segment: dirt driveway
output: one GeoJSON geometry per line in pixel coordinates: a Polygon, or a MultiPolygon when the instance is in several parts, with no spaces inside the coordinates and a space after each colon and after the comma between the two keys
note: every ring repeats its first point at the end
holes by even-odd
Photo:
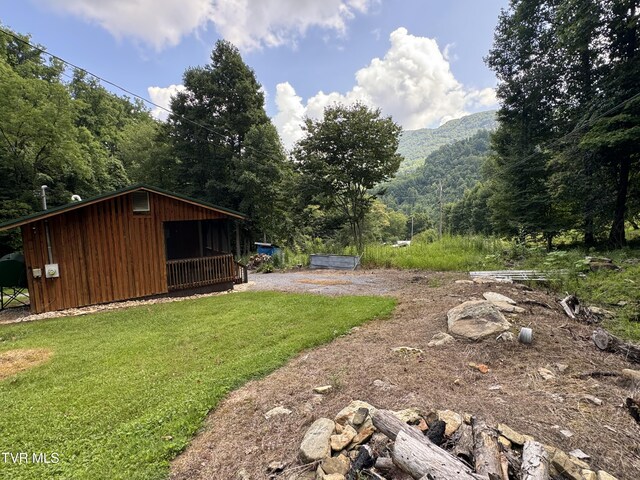
{"type": "MultiPolygon", "coordinates": [[[[300,292],[327,295],[390,295],[395,296],[400,295],[406,283],[397,281],[398,272],[394,272],[390,275],[385,271],[361,271],[311,270],[301,270],[282,273],[260,274],[254,274],[250,276],[251,284],[247,290],[275,290],[289,292],[300,292]]],[[[413,275],[417,278],[424,278],[424,273],[421,277],[413,275]]]]}
{"type": "MultiPolygon", "coordinates": [[[[398,306],[390,319],[371,322],[327,345],[302,353],[282,368],[262,379],[250,382],[232,393],[209,416],[203,429],[184,453],[172,463],[171,479],[267,479],[266,467],[272,460],[283,461],[295,467],[299,444],[306,429],[315,419],[324,416],[331,418],[352,400],[359,399],[383,408],[450,409],[477,415],[493,423],[504,422],[521,432],[567,451],[579,448],[591,456],[591,467],[604,469],[622,480],[638,480],[640,470],[640,428],[622,406],[623,399],[630,394],[629,387],[616,377],[595,378],[584,374],[596,371],[617,371],[635,367],[616,356],[596,351],[590,339],[592,328],[570,320],[562,313],[555,297],[542,291],[528,291],[510,284],[459,284],[456,279],[469,278],[459,274],[382,270],[351,272],[299,272],[283,274],[253,275],[248,289],[265,290],[304,291],[330,295],[345,294],[373,294],[392,295],[398,299],[398,306]],[[516,300],[527,312],[509,317],[515,333],[523,326],[533,327],[535,340],[532,346],[490,340],[479,343],[457,342],[432,349],[426,345],[435,333],[446,331],[446,311],[464,301],[481,298],[486,290],[502,293],[516,300]],[[423,355],[405,355],[391,352],[397,346],[410,346],[425,350],[423,355]],[[277,405],[291,410],[292,414],[265,419],[264,413],[277,405]],[[332,384],[335,390],[325,396],[312,393],[313,386],[332,384]],[[469,362],[486,363],[491,369],[485,374],[468,367],[469,362]],[[541,367],[551,370],[556,377],[545,381],[537,371],[541,367]],[[587,393],[604,400],[600,407],[583,400],[587,393]],[[570,430],[574,435],[566,439],[559,430],[570,430]]],[[[286,469],[278,478],[289,479],[286,469]]]]}

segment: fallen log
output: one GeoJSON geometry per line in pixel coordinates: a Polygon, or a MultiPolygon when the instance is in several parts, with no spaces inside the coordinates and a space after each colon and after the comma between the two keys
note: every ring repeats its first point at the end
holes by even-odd
{"type": "Polygon", "coordinates": [[[522,456],[521,475],[521,480],[549,480],[549,460],[547,452],[539,442],[532,441],[528,441],[524,444],[522,456]]]}
{"type": "Polygon", "coordinates": [[[393,461],[400,468],[411,475],[415,479],[442,480],[487,480],[486,476],[476,474],[462,462],[447,452],[429,442],[425,439],[418,440],[404,429],[397,434],[392,454],[393,461]]]}
{"type": "Polygon", "coordinates": [[[507,460],[509,468],[510,478],[519,478],[519,473],[521,469],[521,458],[513,453],[513,451],[509,449],[506,449],[501,453],[507,460]]]}
{"type": "Polygon", "coordinates": [[[395,441],[392,453],[393,463],[416,479],[428,478],[432,480],[487,480],[486,476],[476,475],[469,466],[451,454],[432,443],[420,430],[401,421],[391,411],[377,410],[372,416],[373,423],[378,430],[389,438],[395,441]]]}
{"type": "Polygon", "coordinates": [[[388,457],[378,457],[375,462],[375,468],[383,473],[387,473],[394,469],[394,465],[392,459],[388,457]]]}
{"type": "Polygon", "coordinates": [[[509,461],[505,453],[501,451],[500,455],[500,459],[501,469],[502,480],[509,480],[509,461]]]}
{"type": "Polygon", "coordinates": [[[473,452],[475,468],[476,473],[489,476],[491,478],[502,478],[502,466],[496,432],[488,428],[485,422],[473,417],[471,423],[473,432],[474,446],[473,452]]]}
{"type": "Polygon", "coordinates": [[[371,416],[375,428],[392,440],[395,440],[400,431],[405,430],[408,434],[421,441],[423,440],[428,441],[424,434],[417,428],[409,425],[399,419],[390,411],[380,409],[375,411],[371,416]]]}
{"type": "Polygon", "coordinates": [[[603,329],[599,328],[592,334],[592,339],[597,348],[601,350],[620,354],[624,356],[626,360],[637,363],[640,363],[640,346],[625,342],[619,338],[609,333],[603,329]]]}

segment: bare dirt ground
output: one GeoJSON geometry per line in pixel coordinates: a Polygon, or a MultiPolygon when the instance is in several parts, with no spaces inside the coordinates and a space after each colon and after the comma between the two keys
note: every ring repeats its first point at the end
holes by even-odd
{"type": "Polygon", "coordinates": [[[0,353],[0,380],[3,380],[20,372],[32,368],[48,361],[52,354],[51,350],[45,349],[16,349],[0,353]]]}
{"type": "MultiPolygon", "coordinates": [[[[459,274],[379,270],[354,272],[305,271],[283,274],[252,275],[252,290],[302,291],[328,295],[349,294],[373,294],[392,295],[398,299],[398,306],[390,319],[373,321],[326,345],[301,354],[267,377],[249,383],[229,395],[209,416],[204,427],[191,444],[172,464],[172,480],[269,478],[265,470],[270,461],[287,461],[289,471],[297,465],[298,448],[305,431],[314,420],[323,416],[331,418],[353,400],[360,399],[381,408],[398,409],[417,407],[424,410],[449,409],[478,416],[491,423],[502,422],[545,443],[568,451],[579,448],[591,456],[591,468],[605,470],[623,480],[637,480],[640,476],[640,428],[622,406],[625,397],[634,392],[617,377],[592,378],[581,374],[597,371],[619,372],[622,368],[637,368],[615,355],[600,353],[589,340],[593,328],[567,319],[554,296],[541,290],[529,291],[510,284],[456,284],[455,280],[469,277],[459,274]],[[534,329],[534,342],[531,346],[490,340],[478,343],[457,342],[432,349],[426,345],[435,333],[446,331],[446,311],[464,301],[481,298],[485,291],[494,291],[511,297],[527,310],[525,314],[508,315],[516,334],[523,325],[534,329]],[[277,405],[292,409],[292,414],[265,419],[263,414],[277,405]],[[417,347],[425,351],[424,355],[405,355],[391,352],[397,346],[417,347]],[[328,395],[315,395],[312,388],[327,384],[335,386],[328,395]],[[545,381],[538,373],[540,366],[555,372],[556,378],[545,381]],[[470,361],[490,366],[489,373],[483,374],[467,365],[470,361]],[[600,398],[604,404],[597,406],[582,399],[587,394],[600,398]],[[572,430],[573,436],[567,439],[558,432],[564,429],[572,430]]],[[[286,470],[279,478],[289,478],[286,470]]]]}

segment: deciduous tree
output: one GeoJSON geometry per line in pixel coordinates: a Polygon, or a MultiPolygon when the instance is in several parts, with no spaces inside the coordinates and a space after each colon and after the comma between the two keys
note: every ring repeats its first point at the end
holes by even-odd
{"type": "Polygon", "coordinates": [[[349,225],[355,246],[361,251],[363,247],[363,222],[375,196],[371,190],[379,184],[391,178],[398,169],[402,157],[396,153],[401,128],[389,117],[382,117],[379,109],[370,109],[360,103],[351,106],[337,105],[327,107],[321,120],[306,119],[304,127],[305,135],[295,148],[294,155],[308,187],[315,195],[317,200],[338,209],[346,219],[349,225]]]}

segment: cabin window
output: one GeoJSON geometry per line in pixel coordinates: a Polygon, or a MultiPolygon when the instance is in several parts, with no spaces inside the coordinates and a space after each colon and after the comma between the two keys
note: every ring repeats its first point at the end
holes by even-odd
{"type": "Polygon", "coordinates": [[[150,213],[149,193],[145,191],[140,191],[138,192],[132,192],[133,213],[150,213]]]}

